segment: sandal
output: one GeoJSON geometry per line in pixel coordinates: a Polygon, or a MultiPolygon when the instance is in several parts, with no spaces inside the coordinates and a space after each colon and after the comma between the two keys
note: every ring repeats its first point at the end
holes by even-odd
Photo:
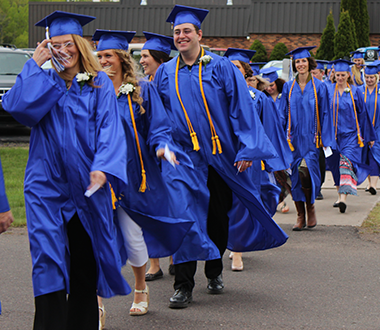
{"type": "Polygon", "coordinates": [[[284,202],[280,209],[282,213],[286,213],[289,212],[289,206],[286,206],[288,205],[284,202]]]}
{"type": "Polygon", "coordinates": [[[131,307],[130,310],[130,315],[133,316],[139,316],[144,315],[148,312],[149,300],[149,289],[147,285],[146,286],[144,290],[134,290],[135,293],[142,293],[147,294],[147,300],[145,303],[144,301],[137,303],[133,302],[131,307]]]}
{"type": "Polygon", "coordinates": [[[100,306],[99,305],[99,310],[100,314],[99,319],[99,330],[102,330],[103,329],[105,325],[106,313],[104,305],[100,306]]]}

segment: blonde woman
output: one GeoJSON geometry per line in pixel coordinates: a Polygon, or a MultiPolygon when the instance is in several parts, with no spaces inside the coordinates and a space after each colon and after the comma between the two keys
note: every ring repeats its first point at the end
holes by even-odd
{"type": "Polygon", "coordinates": [[[108,182],[115,186],[126,183],[126,142],[117,108],[117,103],[111,82],[94,57],[89,43],[83,37],[82,26],[92,21],[94,17],[56,11],[36,24],[47,29],[47,39],[41,42],[17,79],[15,86],[3,98],[3,107],[22,123],[32,127],[29,158],[26,170],[24,188],[27,220],[33,269],[32,275],[35,299],[35,310],[34,329],[98,329],[98,314],[97,293],[106,298],[118,294],[128,294],[130,289],[120,272],[120,258],[113,230],[111,195],[108,182]],[[53,60],[54,69],[48,71],[40,68],[49,59],[53,60]]]}
{"type": "Polygon", "coordinates": [[[363,56],[363,53],[362,53],[358,51],[353,51],[355,52],[351,52],[352,56],[352,61],[354,64],[351,68],[352,74],[352,78],[355,86],[360,86],[365,85],[364,73],[364,69],[363,67],[365,63],[363,56]]]}

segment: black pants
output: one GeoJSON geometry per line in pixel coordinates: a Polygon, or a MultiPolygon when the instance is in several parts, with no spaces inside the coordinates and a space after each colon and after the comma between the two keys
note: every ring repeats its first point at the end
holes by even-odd
{"type": "Polygon", "coordinates": [[[320,148],[319,163],[321,178],[321,180],[320,191],[325,180],[326,166],[325,156],[323,148],[320,148]]]}
{"type": "MultiPolygon", "coordinates": [[[[209,237],[215,244],[219,250],[221,256],[222,258],[226,249],[228,241],[228,221],[229,223],[228,213],[232,206],[232,192],[229,187],[215,170],[213,167],[209,166],[208,171],[208,175],[207,186],[210,192],[210,197],[207,221],[207,229],[209,237]]],[[[189,262],[181,263],[175,265],[175,279],[174,288],[175,290],[183,288],[189,291],[193,290],[195,284],[194,280],[194,276],[196,272],[197,265],[197,261],[191,261],[189,262]]],[[[222,273],[223,267],[222,259],[216,259],[205,262],[205,273],[206,277],[211,279],[216,277],[222,273]]]]}
{"type": "Polygon", "coordinates": [[[62,330],[85,329],[98,330],[98,319],[97,286],[96,264],[90,238],[83,226],[77,214],[68,222],[67,231],[70,253],[70,293],[67,300],[66,290],[63,290],[39,296],[35,298],[35,309],[34,330],[62,330]]]}

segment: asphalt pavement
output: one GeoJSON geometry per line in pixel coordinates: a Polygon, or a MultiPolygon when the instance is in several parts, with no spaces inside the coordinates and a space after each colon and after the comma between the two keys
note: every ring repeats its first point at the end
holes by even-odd
{"type": "MultiPolygon", "coordinates": [[[[225,292],[219,296],[206,294],[206,281],[203,271],[203,262],[199,262],[192,304],[184,310],[173,310],[168,308],[168,302],[173,292],[173,277],[168,274],[168,258],[162,259],[161,263],[165,276],[161,279],[150,283],[150,306],[148,315],[140,317],[130,317],[128,312],[133,296],[119,297],[104,300],[107,316],[105,329],[309,329],[380,329],[379,299],[380,295],[380,245],[362,238],[357,229],[373,207],[380,199],[380,194],[373,196],[364,191],[365,184],[359,187],[357,197],[349,196],[346,214],[331,206],[337,197],[329,174],[323,189],[324,200],[316,201],[318,225],[315,229],[298,232],[291,231],[297,215],[289,198],[290,211],[286,214],[276,213],[275,220],[289,236],[287,243],[276,249],[243,254],[244,268],[243,272],[232,272],[227,252],[224,256],[224,272],[225,292]]],[[[34,308],[31,278],[31,266],[26,229],[13,229],[0,236],[0,297],[3,312],[0,318],[0,329],[32,329],[34,308]]],[[[127,265],[122,271],[128,282],[133,284],[133,273],[127,265]]]]}

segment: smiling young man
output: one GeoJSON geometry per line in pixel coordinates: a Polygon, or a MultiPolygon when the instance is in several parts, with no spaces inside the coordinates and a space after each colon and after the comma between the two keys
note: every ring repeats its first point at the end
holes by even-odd
{"type": "Polygon", "coordinates": [[[254,106],[243,76],[229,60],[203,50],[200,44],[202,37],[201,23],[209,12],[206,10],[176,5],[170,14],[167,21],[174,24],[174,42],[180,54],[171,61],[161,65],[157,71],[155,81],[173,127],[173,138],[178,147],[188,154],[192,161],[192,166],[179,165],[175,170],[170,166],[163,165],[163,174],[174,179],[167,185],[179,194],[191,198],[187,210],[194,215],[196,222],[188,233],[179,249],[174,255],[175,272],[174,295],[170,299],[170,308],[185,308],[192,300],[192,293],[197,260],[205,260],[205,274],[208,279],[207,292],[213,294],[223,293],[224,284],[222,278],[222,257],[228,244],[229,248],[236,251],[249,251],[274,247],[285,243],[287,236],[274,222],[263,207],[259,194],[252,180],[252,161],[276,157],[276,153],[273,146],[265,134],[258,115],[252,110],[254,106]],[[236,201],[243,202],[252,216],[248,218],[248,226],[254,226],[256,230],[245,237],[232,237],[228,243],[229,221],[228,212],[232,206],[233,194],[237,197],[236,201]]]}

